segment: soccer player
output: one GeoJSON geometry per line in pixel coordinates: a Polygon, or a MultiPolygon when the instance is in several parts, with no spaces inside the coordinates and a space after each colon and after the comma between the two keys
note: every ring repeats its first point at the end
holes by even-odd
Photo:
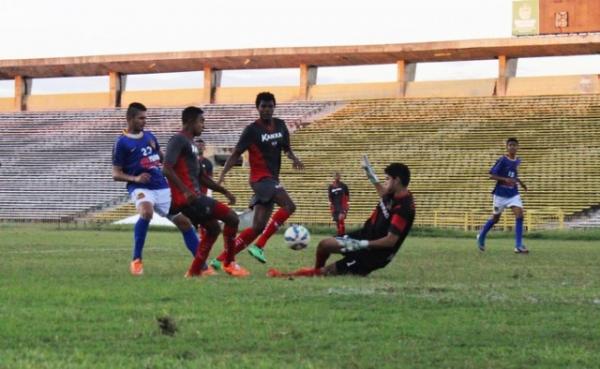
{"type": "MultiPolygon", "coordinates": [[[[205,142],[200,138],[196,138],[195,142],[198,148],[199,152],[198,162],[201,168],[200,172],[199,181],[202,182],[201,177],[205,175],[213,179],[213,165],[211,161],[204,157],[205,146],[205,142]]],[[[202,226],[198,226],[198,231],[200,234],[200,238],[204,238],[206,235],[206,230],[202,226]]],[[[208,186],[200,186],[200,193],[207,196],[212,196],[208,194],[208,186]]]]}
{"type": "MultiPolygon", "coordinates": [[[[197,138],[195,142],[196,142],[199,152],[199,159],[198,157],[199,164],[202,168],[202,173],[206,175],[211,178],[213,178],[213,165],[211,161],[205,157],[204,158],[204,154],[206,147],[205,142],[201,138],[197,138]]],[[[207,195],[208,191],[208,187],[202,185],[200,190],[203,195],[207,195]]]]}
{"type": "Polygon", "coordinates": [[[341,175],[339,172],[335,172],[333,182],[328,187],[328,196],[330,204],[330,209],[333,221],[336,222],[337,230],[337,236],[343,236],[345,233],[345,220],[349,207],[349,202],[350,194],[347,185],[341,181],[341,175]]]}
{"type": "Polygon", "coordinates": [[[173,198],[170,214],[175,215],[182,213],[196,226],[200,225],[206,229],[206,235],[202,238],[193,261],[185,276],[190,277],[212,274],[211,268],[206,273],[201,270],[216,239],[221,232],[218,220],[224,222],[223,235],[226,258],[224,262],[223,269],[230,275],[243,277],[249,274],[233,261],[233,248],[239,220],[236,213],[223,203],[201,194],[200,185],[206,186],[214,191],[224,194],[231,204],[235,204],[235,198],[228,190],[214,182],[211,178],[204,174],[200,175],[202,170],[198,160],[199,151],[193,140],[195,136],[200,136],[204,128],[204,122],[203,109],[191,106],[184,109],[182,113],[182,130],[178,133],[171,137],[167,145],[163,170],[169,182],[173,198]]]}
{"type": "Polygon", "coordinates": [[[375,270],[383,268],[392,260],[410,231],[415,217],[415,207],[413,197],[408,188],[410,180],[410,169],[402,163],[392,163],[385,168],[386,175],[384,185],[380,184],[368,160],[365,155],[363,165],[369,179],[375,187],[381,199],[361,229],[350,233],[344,237],[333,237],[321,240],[317,248],[314,268],[302,268],[295,272],[289,273],[283,273],[275,269],[269,269],[268,276],[274,277],[305,276],[327,276],[350,275],[366,276],[375,270]],[[343,258],[326,266],[326,263],[331,254],[343,254],[343,258]]]}
{"type": "MultiPolygon", "coordinates": [[[[300,159],[295,156],[290,145],[290,136],[284,121],[273,117],[276,104],[275,96],[269,92],[261,92],[256,96],[255,105],[259,114],[259,118],[244,129],[232,154],[227,160],[221,173],[218,183],[222,183],[226,175],[244,152],[249,150],[250,174],[250,185],[255,194],[250,202],[250,207],[254,209],[253,226],[242,231],[236,240],[236,253],[244,249],[260,235],[256,243],[249,248],[250,254],[260,262],[266,263],[266,258],[263,250],[268,240],[285,221],[294,213],[296,206],[285,189],[279,182],[279,177],[282,150],[292,160],[294,169],[302,170],[304,166],[300,159]],[[274,204],[278,205],[279,209],[272,215],[274,204]]],[[[224,255],[222,253],[212,265],[218,267],[218,262],[223,260],[224,255]]]]}
{"type": "MultiPolygon", "coordinates": [[[[143,130],[146,124],[147,110],[143,104],[135,102],[129,105],[126,115],[127,123],[127,128],[117,139],[113,148],[112,161],[113,165],[112,174],[114,180],[127,182],[127,189],[134,204],[139,214],[139,218],[134,227],[134,238],[133,257],[130,266],[131,275],[143,275],[142,253],[150,222],[155,212],[162,216],[167,216],[171,202],[171,193],[167,182],[161,170],[162,153],[156,137],[149,131],[143,130]]],[[[184,216],[169,218],[182,232],[186,246],[194,255],[199,243],[199,239],[190,221],[184,216]]]]}
{"type": "Polygon", "coordinates": [[[485,251],[485,239],[487,234],[499,220],[503,211],[507,208],[511,208],[515,217],[515,253],[526,254],[530,251],[522,244],[523,222],[523,206],[518,187],[519,185],[527,192],[527,187],[518,177],[517,169],[522,161],[516,155],[519,148],[519,141],[515,138],[508,138],[506,142],[506,147],[507,153],[498,159],[489,172],[490,176],[489,178],[497,182],[492,192],[493,196],[493,212],[492,217],[486,222],[481,231],[477,236],[477,245],[480,251],[485,251]]]}

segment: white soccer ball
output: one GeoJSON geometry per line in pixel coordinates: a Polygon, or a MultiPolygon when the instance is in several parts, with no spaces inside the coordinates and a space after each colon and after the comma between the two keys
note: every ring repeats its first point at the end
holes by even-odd
{"type": "Polygon", "coordinates": [[[310,234],[306,227],[299,225],[290,225],[286,230],[284,234],[284,239],[288,247],[294,250],[299,250],[303,249],[307,247],[310,241],[310,234]]]}

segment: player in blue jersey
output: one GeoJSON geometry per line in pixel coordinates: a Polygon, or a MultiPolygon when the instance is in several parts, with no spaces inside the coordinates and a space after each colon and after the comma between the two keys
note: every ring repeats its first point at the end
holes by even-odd
{"type": "MultiPolygon", "coordinates": [[[[139,214],[139,218],[134,227],[134,236],[133,259],[130,265],[130,271],[132,275],[143,275],[142,252],[150,222],[154,212],[162,216],[167,216],[171,203],[171,195],[169,186],[161,170],[162,153],[157,138],[149,131],[145,131],[147,109],[143,104],[135,102],[129,105],[126,115],[127,121],[127,128],[117,139],[114,145],[112,159],[113,167],[112,172],[114,181],[127,182],[127,189],[134,203],[139,214]]],[[[170,219],[181,231],[186,245],[190,252],[194,255],[199,244],[199,240],[194,228],[188,218],[181,214],[170,219]]]]}
{"type": "Polygon", "coordinates": [[[527,192],[527,186],[519,179],[517,170],[522,160],[516,156],[520,144],[516,138],[508,138],[506,142],[507,154],[498,159],[495,164],[490,170],[490,179],[495,180],[496,184],[492,192],[493,196],[493,215],[485,224],[477,237],[477,244],[480,251],[485,251],[485,239],[487,234],[499,220],[503,211],[507,208],[511,208],[515,217],[515,247],[514,252],[525,254],[529,252],[522,242],[523,224],[523,206],[521,198],[519,194],[519,185],[527,192]]]}

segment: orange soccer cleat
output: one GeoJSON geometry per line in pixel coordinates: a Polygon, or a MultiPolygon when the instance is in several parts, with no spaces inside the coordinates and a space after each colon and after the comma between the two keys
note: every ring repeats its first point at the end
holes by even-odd
{"type": "Polygon", "coordinates": [[[139,276],[143,274],[143,265],[142,260],[138,258],[139,259],[134,259],[130,264],[130,273],[135,276],[139,276]]]}
{"type": "Polygon", "coordinates": [[[250,272],[246,269],[242,267],[237,263],[234,261],[229,264],[230,265],[224,265],[223,263],[223,270],[230,275],[236,277],[246,277],[250,275],[250,272]]]}

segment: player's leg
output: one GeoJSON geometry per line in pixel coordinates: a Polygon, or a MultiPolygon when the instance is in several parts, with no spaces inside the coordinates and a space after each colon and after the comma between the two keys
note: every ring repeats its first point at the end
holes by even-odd
{"type": "Polygon", "coordinates": [[[485,251],[485,242],[487,234],[499,220],[503,211],[505,207],[504,203],[503,198],[494,195],[493,202],[493,213],[491,218],[487,220],[482,229],[477,236],[477,245],[480,251],[485,251]]]}
{"type": "Polygon", "coordinates": [[[511,208],[515,217],[515,250],[514,248],[515,253],[528,253],[528,249],[524,246],[522,241],[523,231],[523,220],[524,216],[522,207],[514,204],[511,208]]]}
{"type": "MultiPolygon", "coordinates": [[[[260,234],[259,241],[261,237],[262,237],[268,226],[272,221],[274,214],[272,216],[274,205],[273,201],[266,204],[259,204],[255,205],[255,215],[252,230],[255,240],[260,234]]],[[[248,247],[248,252],[257,260],[262,263],[266,263],[266,258],[264,254],[263,248],[259,246],[258,242],[248,247]]],[[[237,251],[237,245],[236,248],[237,251]]]]}
{"type": "Polygon", "coordinates": [[[191,265],[186,274],[186,277],[190,277],[197,276],[201,275],[201,270],[206,261],[211,249],[219,235],[221,231],[218,221],[214,218],[212,218],[207,220],[202,223],[203,226],[206,230],[206,237],[201,240],[194,259],[191,265]]]}
{"type": "Polygon", "coordinates": [[[331,254],[340,254],[341,247],[334,236],[320,241],[317,247],[315,257],[315,269],[323,268],[326,264],[327,261],[331,254]]]}
{"type": "MultiPolygon", "coordinates": [[[[269,218],[273,210],[273,203],[265,204],[257,203],[254,199],[251,205],[254,212],[254,216],[252,222],[252,226],[245,229],[240,232],[234,242],[234,261],[237,254],[248,247],[261,233],[264,229],[269,218]]],[[[211,264],[214,268],[219,269],[221,268],[221,264],[226,261],[227,254],[224,250],[217,258],[212,260],[211,264]]]]}
{"type": "Polygon", "coordinates": [[[186,247],[194,257],[199,244],[199,239],[195,227],[192,223],[191,220],[180,212],[173,214],[170,213],[171,201],[171,194],[170,189],[155,190],[154,193],[156,200],[154,207],[155,212],[160,215],[169,219],[180,231],[184,240],[186,247]]]}
{"type": "Polygon", "coordinates": [[[337,215],[337,235],[339,236],[343,236],[345,233],[345,218],[346,216],[344,212],[342,211],[340,211],[337,215]]]}
{"type": "Polygon", "coordinates": [[[132,260],[130,264],[130,273],[133,275],[142,275],[143,271],[142,254],[150,222],[153,216],[154,208],[154,197],[151,191],[144,189],[135,189],[131,195],[133,200],[134,200],[139,217],[134,226],[134,240],[132,260]]]}
{"type": "Polygon", "coordinates": [[[279,209],[272,215],[266,227],[256,242],[256,246],[263,249],[269,239],[285,222],[296,210],[296,206],[285,189],[282,188],[275,192],[274,200],[277,205],[279,205],[279,209]]]}
{"type": "MultiPolygon", "coordinates": [[[[333,276],[339,274],[336,266],[340,261],[334,263],[326,266],[326,263],[331,254],[341,254],[341,247],[334,236],[320,241],[317,247],[315,258],[315,264],[313,268],[307,267],[302,268],[290,273],[285,273],[273,268],[268,271],[267,275],[271,277],[286,277],[303,276],[307,277],[314,276],[333,276]]],[[[357,261],[349,261],[350,266],[345,267],[347,269],[353,266],[357,261]]],[[[352,257],[352,254],[340,260],[345,262],[348,257],[352,257]]],[[[361,234],[355,233],[352,238],[359,236],[361,234]]],[[[351,272],[346,271],[342,274],[347,274],[351,272]]]]}
{"type": "Polygon", "coordinates": [[[235,239],[239,223],[239,219],[237,214],[225,204],[216,201],[213,212],[214,218],[220,220],[224,223],[223,234],[225,259],[222,262],[222,269],[230,275],[237,277],[246,277],[251,273],[234,261],[235,251],[235,239]]]}

